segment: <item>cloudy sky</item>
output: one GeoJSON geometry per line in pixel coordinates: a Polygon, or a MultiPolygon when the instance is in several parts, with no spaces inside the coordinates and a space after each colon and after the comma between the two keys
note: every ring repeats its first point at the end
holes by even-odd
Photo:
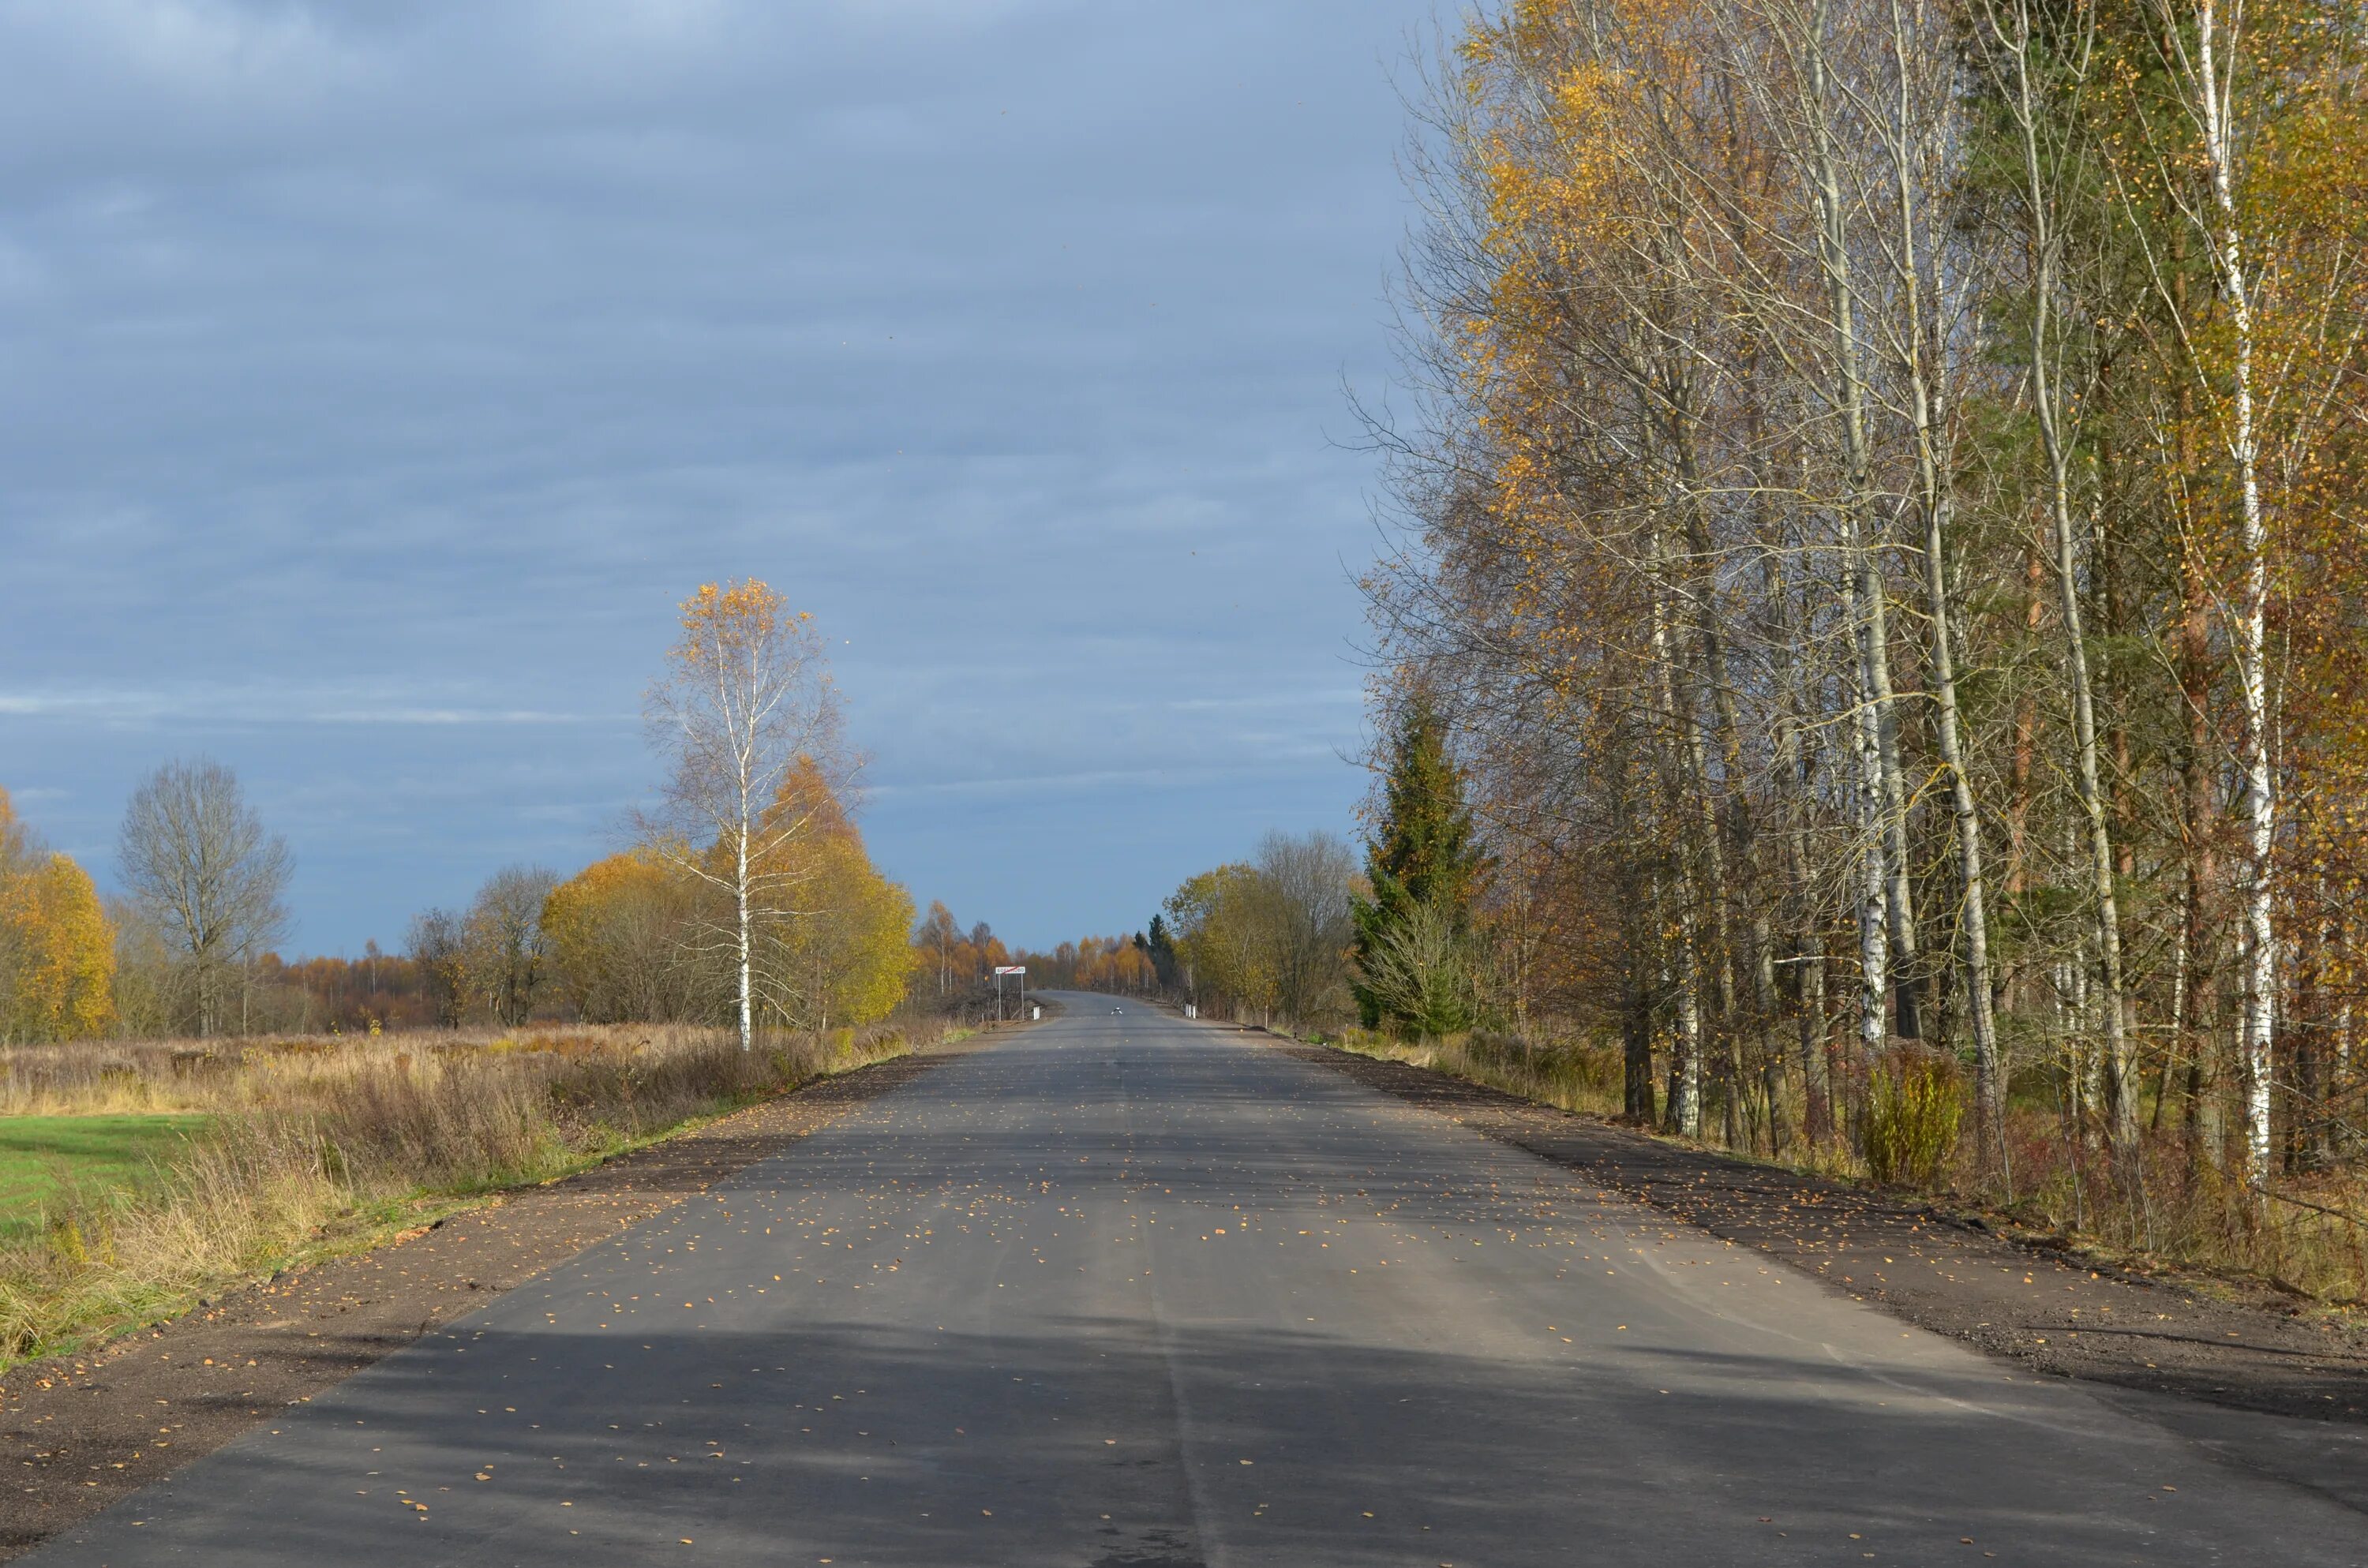
{"type": "Polygon", "coordinates": [[[231,765],[296,857],[297,951],[354,951],[514,860],[572,869],[609,849],[657,775],[636,715],[679,598],[704,579],[762,575],[828,631],[869,778],[865,828],[890,874],[1023,942],[1139,926],[1176,881],[1277,827],[1349,826],[1362,717],[1356,570],[1372,555],[1373,461],[1355,450],[1343,382],[1371,392],[1389,379],[1386,280],[1409,215],[1393,165],[1404,122],[1394,83],[1428,0],[0,0],[0,776],[35,827],[111,880],[115,824],[136,779],[166,757],[206,752],[231,765]]]}

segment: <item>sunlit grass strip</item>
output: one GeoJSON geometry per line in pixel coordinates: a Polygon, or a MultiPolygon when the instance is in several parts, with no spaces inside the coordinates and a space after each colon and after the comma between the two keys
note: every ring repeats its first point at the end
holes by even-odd
{"type": "Polygon", "coordinates": [[[268,1081],[218,1084],[211,1127],[154,1165],[152,1179],[134,1187],[85,1191],[49,1210],[32,1233],[0,1241],[0,1366],[71,1349],[184,1311],[200,1296],[302,1261],[362,1248],[476,1195],[550,1180],[835,1073],[903,1054],[912,1047],[900,1028],[780,1039],[744,1053],[723,1030],[686,1031],[574,1051],[439,1040],[444,1051],[364,1049],[341,1061],[316,1053],[293,1074],[268,1052],[252,1070],[268,1081]]]}

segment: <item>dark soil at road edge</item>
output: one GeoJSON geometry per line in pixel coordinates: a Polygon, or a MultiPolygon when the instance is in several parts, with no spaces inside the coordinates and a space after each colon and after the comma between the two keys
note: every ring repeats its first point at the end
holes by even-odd
{"type": "Polygon", "coordinates": [[[47,1539],[518,1285],[791,1143],[852,1108],[908,1083],[944,1059],[990,1044],[1000,1035],[985,1033],[823,1080],[560,1181],[504,1195],[369,1252],[288,1271],[271,1281],[230,1290],[178,1321],[121,1337],[87,1354],[17,1365],[0,1380],[0,1445],[14,1481],[0,1492],[0,1562],[24,1554],[47,1539]]]}
{"type": "Polygon", "coordinates": [[[1530,1101],[1440,1073],[1273,1037],[1273,1048],[1516,1145],[1712,1235],[1781,1260],[1853,1300],[2044,1372],[2128,1388],[2177,1394],[2263,1414],[2368,1426],[2368,1332],[2289,1308],[2216,1300],[2172,1282],[2137,1278],[2051,1253],[1896,1195],[1730,1158],[1530,1101]]]}

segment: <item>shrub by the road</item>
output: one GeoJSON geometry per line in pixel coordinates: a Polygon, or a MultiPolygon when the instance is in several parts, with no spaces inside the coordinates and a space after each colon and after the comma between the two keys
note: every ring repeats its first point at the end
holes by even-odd
{"type": "Polygon", "coordinates": [[[1928,1188],[1939,1182],[1956,1149],[1964,1104],[1960,1074],[1953,1061],[1941,1053],[1902,1048],[1869,1073],[1860,1120],[1861,1148],[1871,1178],[1883,1184],[1928,1188]]]}

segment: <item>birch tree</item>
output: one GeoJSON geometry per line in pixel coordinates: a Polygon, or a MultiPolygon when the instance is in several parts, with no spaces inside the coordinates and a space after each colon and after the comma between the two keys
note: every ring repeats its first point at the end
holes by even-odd
{"type": "Polygon", "coordinates": [[[2008,1179],[2006,1151],[2061,1148],[2048,1187],[2092,1220],[2100,1197],[2146,1234],[2166,1195],[2144,1141],[2176,1115],[2192,1157],[2214,1160],[2226,1108],[2248,1185],[2341,1157],[2368,1084],[2354,1038],[2368,855],[2357,847],[2368,769],[2368,563],[2356,526],[2368,453],[2363,61],[2356,12],[2305,0],[1507,0],[1443,60],[1411,162],[1426,210],[1405,294],[1420,422],[1377,426],[1406,528],[1370,576],[1384,728],[1411,689],[1434,693],[1482,844],[1523,887],[1490,895],[1521,915],[1520,974],[1555,973],[1568,1024],[1619,1040],[1631,1114],[1650,1116],[1662,1084],[1675,1126],[1738,1143],[1849,1126],[1858,1085],[1908,1043],[1971,1066],[1987,1179],[2008,1179]]]}
{"type": "MultiPolygon", "coordinates": [[[[2324,861],[2328,835],[2349,836],[2347,801],[2325,812],[2325,827],[2291,819],[2283,797],[2292,784],[2338,775],[2356,795],[2357,731],[2345,715],[2351,670],[2338,648],[2357,637],[2325,608],[2345,586],[2358,497],[2326,449],[2361,428],[2362,257],[2368,233],[2361,213],[2362,35],[2356,12],[2328,10],[2302,0],[2153,0],[2142,8],[2152,47],[2126,74],[2134,84],[2160,84],[2169,114],[2132,119],[2147,132],[2117,189],[2132,220],[2154,208],[2167,231],[2145,253],[2151,282],[2169,318],[2172,375],[2209,438],[2210,463],[2195,463],[2206,503],[2223,497],[2236,525],[2219,589],[2239,705],[2234,771],[2241,822],[2239,1015],[2244,1172],[2256,1187],[2270,1176],[2281,995],[2323,970],[2321,954],[2304,954],[2290,975],[2279,929],[2282,909],[2324,931],[2328,946],[2341,946],[2341,933],[2323,922],[2328,892],[2281,869],[2281,854],[2324,861]],[[2316,723],[2302,728],[2281,710],[2284,690],[2297,690],[2316,723]],[[2190,290],[2183,258],[2200,256],[2210,290],[2190,290]],[[2300,632],[2305,647],[2279,647],[2276,621],[2283,595],[2288,639],[2300,632]]],[[[2298,1054],[2294,1081],[2298,1092],[2318,1065],[2298,1054]]]]}
{"type": "Polygon", "coordinates": [[[847,772],[838,704],[821,639],[808,613],[790,611],[783,597],[759,580],[705,585],[680,606],[680,634],[643,703],[650,742],[671,764],[660,810],[643,823],[657,853],[715,892],[723,912],[703,939],[709,950],[720,950],[733,965],[737,1030],[742,1050],[752,1048],[756,1001],[756,950],[758,924],[768,916],[791,913],[813,868],[795,850],[814,829],[832,790],[800,791],[788,789],[794,771],[806,767],[835,788],[847,772]]]}
{"type": "Polygon", "coordinates": [[[2082,522],[2077,444],[2083,401],[2069,364],[2089,301],[2066,272],[2066,216],[2081,185],[2089,152],[2081,138],[2078,104],[2090,63],[2092,16],[2077,6],[2057,31],[2044,31],[2029,0],[2012,0],[1981,13],[1978,35],[2012,139],[2014,220],[2026,269],[2022,300],[2029,401],[2044,452],[2046,512],[2072,719],[2072,774],[2082,814],[2100,994],[2096,1005],[2103,1025],[2107,1124],[2115,1148],[2126,1155],[2134,1150],[2137,1119],[2116,868],[2099,738],[2096,685],[2082,597],[2082,522]]]}

